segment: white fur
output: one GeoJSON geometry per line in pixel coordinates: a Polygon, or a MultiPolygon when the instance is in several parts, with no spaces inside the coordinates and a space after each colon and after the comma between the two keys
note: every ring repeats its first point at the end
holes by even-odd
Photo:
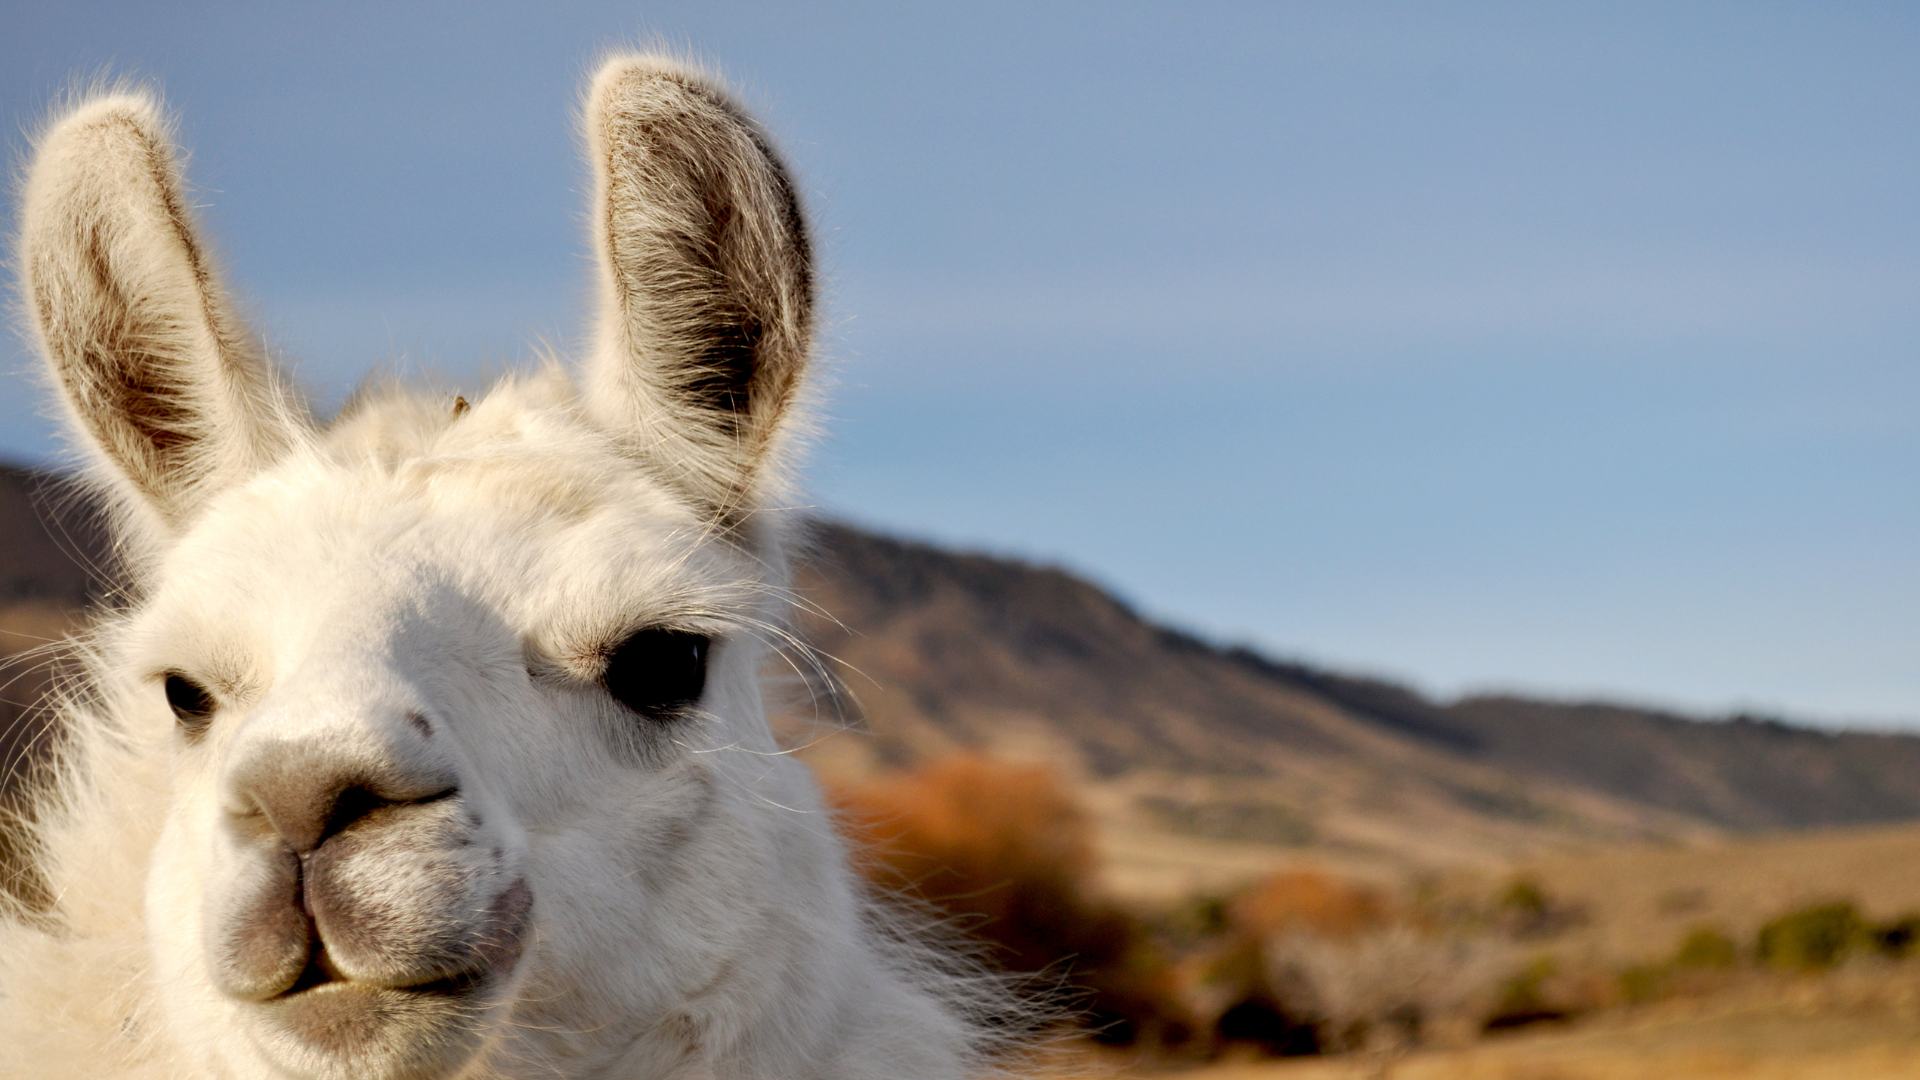
{"type": "MultiPolygon", "coordinates": [[[[472,404],[395,392],[359,404],[325,430],[314,427],[239,323],[190,224],[162,110],[143,92],[100,95],[64,113],[42,137],[26,184],[19,256],[25,305],[92,476],[112,499],[136,578],[127,609],[104,618],[86,644],[91,677],[63,710],[67,734],[35,834],[51,910],[18,909],[0,928],[0,1076],[612,1077],[843,1080],[977,1076],[990,1040],[970,1018],[993,992],[959,965],[900,936],[861,894],[811,778],[769,735],[757,677],[784,610],[789,524],[776,512],[811,330],[809,254],[784,173],[759,132],[706,76],[650,57],[618,57],[596,75],[585,111],[603,299],[596,344],[580,379],[558,366],[501,384],[472,404]],[[252,1004],[219,990],[210,955],[260,864],[229,833],[235,771],[291,748],[328,767],[411,768],[400,756],[430,754],[476,816],[458,879],[478,907],[520,878],[533,892],[531,934],[507,982],[459,1014],[400,1023],[376,1067],[286,1047],[252,1004]],[[695,717],[649,728],[592,682],[594,658],[625,631],[653,624],[713,634],[708,686],[695,717]],[[192,672],[221,702],[203,738],[182,735],[158,682],[162,672],[192,672]],[[432,742],[407,742],[407,711],[430,716],[432,742]],[[713,358],[736,362],[735,383],[716,396],[713,358]]],[[[369,865],[354,888],[394,902],[390,943],[443,930],[433,890],[395,859],[369,865]]]]}

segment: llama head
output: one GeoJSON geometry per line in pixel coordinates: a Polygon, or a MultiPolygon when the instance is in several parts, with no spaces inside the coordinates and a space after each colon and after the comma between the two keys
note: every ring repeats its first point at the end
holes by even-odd
{"type": "Polygon", "coordinates": [[[509,379],[473,402],[390,395],[361,402],[325,428],[311,421],[239,321],[193,228],[162,113],[141,93],[99,96],[61,117],[40,140],[26,186],[20,254],[25,300],[77,443],[118,511],[119,536],[140,574],[133,609],[109,634],[105,694],[130,746],[166,762],[167,808],[146,881],[147,939],[168,1039],[237,1076],[428,1077],[478,1071],[570,1073],[713,1052],[758,1023],[784,1025],[837,990],[822,960],[861,932],[841,858],[805,774],[774,751],[756,684],[784,575],[776,499],[809,350],[812,290],[808,246],[792,184],[758,129],[706,78],[668,62],[628,56],[600,69],[584,107],[601,309],[584,367],[509,379]]]}

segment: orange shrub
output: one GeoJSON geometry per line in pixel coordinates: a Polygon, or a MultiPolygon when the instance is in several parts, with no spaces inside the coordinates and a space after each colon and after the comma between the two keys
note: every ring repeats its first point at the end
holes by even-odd
{"type": "Polygon", "coordinates": [[[1305,932],[1322,938],[1345,939],[1382,928],[1390,921],[1391,912],[1385,896],[1368,886],[1311,869],[1296,869],[1275,873],[1235,899],[1230,912],[1231,923],[1239,930],[1260,939],[1305,932]]]}
{"type": "Polygon", "coordinates": [[[842,784],[829,791],[863,872],[882,888],[915,897],[954,918],[956,926],[989,945],[986,959],[1014,973],[1036,973],[1067,988],[1094,1028],[1112,1042],[1177,1041],[1184,1026],[1169,1003],[1171,981],[1165,965],[1153,955],[1136,920],[1102,896],[1096,881],[1098,864],[1090,821],[1057,775],[1045,767],[1006,763],[979,756],[958,756],[858,784],[842,784]]]}

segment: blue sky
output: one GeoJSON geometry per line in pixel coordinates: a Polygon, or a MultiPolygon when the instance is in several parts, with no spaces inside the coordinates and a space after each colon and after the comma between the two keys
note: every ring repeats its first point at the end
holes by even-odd
{"type": "MultiPolygon", "coordinates": [[[[158,79],[179,111],[204,218],[260,325],[321,401],[337,401],[372,366],[468,382],[578,334],[587,278],[571,114],[579,81],[603,46],[657,38],[702,54],[731,75],[779,137],[805,186],[826,265],[832,415],[810,475],[821,506],[898,531],[1071,564],[1168,619],[1270,651],[1408,678],[1441,694],[1495,686],[1609,695],[1715,711],[1748,706],[1830,723],[1920,724],[1920,12],[1907,4],[1068,5],[211,5],[185,16],[148,4],[11,5],[0,40],[0,127],[13,153],[60,88],[101,69],[158,79]]],[[[53,439],[20,379],[0,393],[0,456],[47,460],[53,439]]],[[[18,341],[4,342],[7,369],[34,363],[18,341]]]]}

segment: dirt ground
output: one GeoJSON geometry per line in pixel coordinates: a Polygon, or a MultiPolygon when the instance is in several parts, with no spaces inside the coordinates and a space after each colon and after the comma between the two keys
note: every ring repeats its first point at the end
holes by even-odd
{"type": "MultiPolygon", "coordinates": [[[[1395,1061],[1383,1072],[1377,1062],[1355,1058],[1223,1065],[1156,1076],[1155,1080],[1881,1080],[1920,1078],[1920,976],[1902,975],[1899,983],[1883,981],[1868,995],[1835,995],[1831,987],[1785,992],[1774,999],[1672,1005],[1624,1014],[1576,1027],[1550,1028],[1488,1039],[1469,1047],[1421,1052],[1395,1061]]],[[[1150,1074],[1122,1070],[1114,1075],[1130,1078],[1150,1074]]]]}

